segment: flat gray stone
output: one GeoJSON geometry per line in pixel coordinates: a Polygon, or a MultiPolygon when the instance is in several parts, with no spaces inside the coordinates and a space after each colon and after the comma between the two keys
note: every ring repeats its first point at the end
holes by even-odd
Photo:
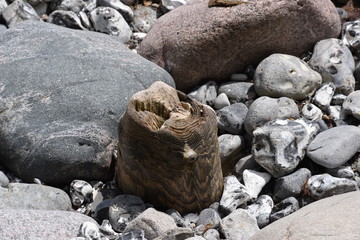
{"type": "Polygon", "coordinates": [[[228,82],[221,85],[218,90],[219,94],[224,93],[227,95],[231,103],[240,102],[241,102],[245,103],[246,101],[253,100],[256,98],[256,93],[254,88],[254,84],[249,82],[238,82],[232,81],[234,82],[228,82]]]}
{"type": "Polygon", "coordinates": [[[25,21],[0,34],[0,76],[0,139],[1,145],[0,158],[1,164],[22,179],[31,182],[35,177],[47,184],[68,184],[75,179],[87,180],[91,179],[106,180],[112,178],[111,167],[113,152],[117,145],[117,127],[119,118],[127,106],[128,101],[133,94],[148,87],[154,82],[160,80],[174,86],[171,76],[162,69],[130,51],[117,38],[94,32],[73,30],[52,24],[35,21],[25,21]]]}
{"type": "Polygon", "coordinates": [[[244,121],[248,111],[248,109],[245,104],[241,103],[236,103],[229,106],[223,108],[218,111],[217,112],[218,126],[219,130],[221,130],[231,134],[239,134],[242,132],[243,126],[244,121]]]}
{"type": "Polygon", "coordinates": [[[310,204],[302,208],[294,213],[271,224],[261,230],[249,239],[254,240],[273,239],[310,240],[335,240],[339,239],[356,240],[359,238],[358,227],[359,229],[358,222],[359,216],[358,207],[360,203],[360,191],[348,193],[324,199],[310,204]]]}

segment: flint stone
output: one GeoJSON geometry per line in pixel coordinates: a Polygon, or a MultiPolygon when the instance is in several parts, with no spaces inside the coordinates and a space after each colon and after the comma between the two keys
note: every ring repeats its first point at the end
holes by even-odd
{"type": "Polygon", "coordinates": [[[342,33],[342,38],[341,38],[345,45],[349,47],[350,49],[354,49],[355,50],[360,49],[360,20],[357,20],[353,21],[346,22],[343,24],[342,33]]]}
{"type": "Polygon", "coordinates": [[[68,184],[74,179],[96,179],[104,181],[111,178],[111,164],[113,152],[117,145],[117,131],[118,119],[127,106],[128,101],[133,94],[148,87],[157,80],[162,80],[173,86],[173,81],[168,73],[129,50],[116,38],[94,32],[73,30],[52,24],[33,21],[24,21],[0,35],[1,48],[0,79],[0,138],[1,145],[0,154],[1,165],[10,170],[23,180],[32,181],[35,177],[48,184],[68,184]]]}
{"type": "Polygon", "coordinates": [[[318,124],[309,121],[308,123],[301,119],[297,120],[278,120],[272,121],[257,129],[253,132],[254,138],[253,137],[252,153],[256,161],[273,176],[277,178],[284,176],[294,171],[305,155],[307,146],[317,133],[319,129],[318,124]]]}
{"type": "Polygon", "coordinates": [[[198,214],[194,213],[189,213],[185,215],[184,218],[187,225],[188,226],[192,226],[192,227],[196,225],[196,221],[197,222],[199,218],[198,214]]]}
{"type": "Polygon", "coordinates": [[[350,51],[344,43],[338,39],[333,38],[320,41],[315,45],[313,54],[311,58],[308,63],[311,68],[321,74],[324,83],[329,82],[333,82],[336,88],[336,93],[341,93],[347,95],[354,91],[355,83],[355,79],[353,75],[355,68],[355,63],[352,55],[350,51]]]}
{"type": "Polygon", "coordinates": [[[0,15],[1,15],[3,11],[8,5],[6,1],[7,0],[0,0],[0,15]]]}
{"type": "Polygon", "coordinates": [[[331,102],[331,104],[338,105],[342,105],[345,100],[347,97],[346,95],[342,94],[335,94],[332,99],[331,102]]]}
{"type": "Polygon", "coordinates": [[[85,238],[85,239],[96,240],[102,240],[100,232],[99,227],[96,223],[85,221],[87,222],[84,222],[80,225],[79,234],[81,236],[85,238]]]}
{"type": "Polygon", "coordinates": [[[217,97],[214,102],[214,109],[217,110],[221,109],[225,107],[230,106],[230,102],[226,94],[224,93],[220,93],[217,97]]]}
{"type": "Polygon", "coordinates": [[[9,184],[9,179],[1,170],[0,173],[0,186],[4,188],[7,188],[9,184]]]}
{"type": "Polygon", "coordinates": [[[326,111],[330,105],[331,101],[332,98],[335,92],[336,87],[335,86],[331,81],[330,83],[326,83],[321,86],[316,92],[312,100],[314,104],[324,111],[326,111]]]}
{"type": "Polygon", "coordinates": [[[313,161],[318,164],[327,168],[335,168],[340,166],[347,162],[351,157],[355,155],[360,148],[360,128],[354,126],[348,125],[343,125],[345,126],[340,126],[329,129],[318,134],[311,143],[307,146],[307,156],[313,161]]]}
{"type": "Polygon", "coordinates": [[[134,16],[133,10],[128,6],[123,3],[119,0],[97,0],[97,5],[100,6],[106,7],[110,7],[118,11],[124,18],[127,22],[131,22],[133,20],[134,16]]]}
{"type": "Polygon", "coordinates": [[[82,24],[80,18],[73,12],[71,11],[58,10],[54,11],[49,15],[48,22],[51,23],[61,26],[70,28],[77,29],[86,30],[86,29],[82,24]]]}
{"type": "Polygon", "coordinates": [[[295,172],[289,175],[276,179],[274,186],[274,200],[276,201],[280,201],[290,197],[299,197],[301,193],[302,189],[302,188],[307,181],[311,176],[311,173],[309,169],[304,168],[300,168],[295,172]]]}
{"type": "Polygon", "coordinates": [[[246,209],[250,214],[256,218],[259,228],[262,228],[269,224],[270,219],[270,215],[274,206],[274,205],[273,201],[271,197],[267,195],[261,195],[253,204],[249,205],[246,209]]]}
{"type": "Polygon", "coordinates": [[[186,4],[186,1],[184,0],[161,0],[161,6],[163,10],[166,10],[163,12],[167,12],[175,9],[176,8],[186,4]]]}
{"type": "Polygon", "coordinates": [[[236,176],[238,179],[242,179],[243,173],[246,169],[254,170],[258,170],[261,169],[261,166],[257,163],[252,155],[249,155],[242,158],[237,162],[233,171],[236,176]]]}
{"type": "Polygon", "coordinates": [[[254,77],[254,87],[257,94],[261,96],[278,97],[288,97],[297,100],[302,100],[313,95],[322,82],[321,75],[309,67],[308,64],[297,57],[285,54],[273,54],[260,62],[256,69],[254,77]]]}
{"type": "Polygon", "coordinates": [[[13,27],[17,24],[23,21],[28,20],[42,21],[40,17],[38,16],[36,12],[30,4],[21,0],[16,0],[2,10],[2,16],[6,23],[9,28],[13,27]]]}
{"type": "Polygon", "coordinates": [[[90,1],[84,0],[62,0],[58,6],[57,4],[56,10],[58,10],[71,11],[75,13],[79,13],[85,6],[89,4],[90,1]]]}
{"type": "Polygon", "coordinates": [[[166,211],[167,214],[171,216],[174,220],[178,227],[186,227],[190,226],[181,215],[177,210],[173,209],[170,209],[166,211]]]}
{"type": "Polygon", "coordinates": [[[220,233],[215,229],[210,229],[206,231],[203,235],[203,237],[207,240],[220,240],[220,233]]]}
{"type": "Polygon", "coordinates": [[[325,240],[336,239],[340,239],[355,240],[359,238],[358,228],[359,228],[358,222],[359,216],[358,207],[360,203],[360,191],[348,193],[324,199],[310,204],[300,209],[294,213],[275,222],[266,227],[253,236],[250,240],[277,239],[287,239],[290,235],[292,240],[300,240],[305,239],[310,240],[327,239],[325,240]]]}
{"type": "Polygon", "coordinates": [[[225,134],[221,134],[218,138],[220,152],[221,164],[224,177],[225,176],[226,176],[231,172],[238,160],[241,154],[241,152],[245,145],[243,137],[238,135],[225,134]]]}
{"type": "Polygon", "coordinates": [[[343,119],[344,115],[343,117],[342,113],[343,115],[342,108],[340,105],[336,105],[334,106],[329,106],[328,110],[327,110],[329,115],[330,115],[333,120],[338,120],[343,119]]]}
{"type": "Polygon", "coordinates": [[[237,209],[229,215],[221,220],[220,227],[220,231],[225,237],[227,239],[245,240],[250,238],[252,236],[259,231],[259,230],[256,219],[247,211],[243,209],[237,209]]]}
{"type": "Polygon", "coordinates": [[[36,184],[14,183],[10,183],[8,188],[0,188],[0,209],[13,209],[36,210],[52,210],[67,211],[71,209],[71,202],[69,196],[65,192],[60,189],[43,185],[36,184]]]}
{"type": "Polygon", "coordinates": [[[271,175],[265,172],[259,172],[251,170],[246,169],[243,173],[243,178],[244,184],[251,199],[256,199],[264,186],[270,181],[271,177],[271,175]]]}
{"type": "Polygon", "coordinates": [[[185,240],[207,240],[201,236],[195,236],[193,237],[188,238],[185,240]]]}
{"type": "Polygon", "coordinates": [[[226,214],[230,214],[232,212],[239,206],[246,204],[247,201],[250,200],[250,197],[245,186],[240,183],[235,176],[229,176],[224,178],[224,187],[223,194],[220,201],[220,211],[221,211],[226,214]]]}
{"type": "Polygon", "coordinates": [[[231,103],[241,102],[245,103],[246,101],[253,100],[256,98],[256,93],[254,88],[254,84],[249,82],[229,82],[221,85],[218,90],[219,94],[224,93],[227,95],[231,103]]]}
{"type": "Polygon", "coordinates": [[[358,189],[356,181],[344,178],[339,178],[333,177],[328,174],[323,174],[319,175],[315,175],[309,178],[305,186],[305,190],[311,198],[317,200],[335,195],[343,194],[344,193],[353,191],[357,191],[358,189]]]}
{"type": "Polygon", "coordinates": [[[354,179],[355,175],[355,174],[351,167],[349,166],[344,166],[340,167],[332,169],[327,169],[327,173],[328,173],[333,176],[339,178],[341,178],[354,179]]]}
{"type": "Polygon", "coordinates": [[[344,102],[342,106],[342,112],[346,118],[347,115],[350,115],[360,120],[360,90],[358,90],[348,95],[344,102]]]}
{"type": "Polygon", "coordinates": [[[134,16],[133,21],[135,29],[141,32],[148,33],[150,29],[154,24],[157,19],[157,12],[155,8],[140,5],[136,5],[138,6],[134,9],[134,16]]]}
{"type": "Polygon", "coordinates": [[[189,228],[181,228],[177,227],[179,228],[175,228],[168,231],[162,235],[154,239],[155,240],[184,240],[190,238],[194,236],[194,232],[189,228]]]}
{"type": "Polygon", "coordinates": [[[145,236],[144,235],[144,231],[140,229],[135,229],[130,232],[122,234],[118,239],[115,240],[146,240],[145,236]]]}
{"type": "Polygon", "coordinates": [[[311,121],[316,121],[314,122],[321,120],[322,118],[323,113],[322,112],[318,107],[311,103],[309,103],[304,105],[301,111],[303,117],[311,121]]]}
{"type": "Polygon", "coordinates": [[[143,212],[133,220],[127,225],[124,231],[125,233],[131,231],[135,229],[142,229],[145,234],[145,238],[151,240],[155,238],[160,236],[166,232],[177,227],[172,217],[164,213],[158,211],[152,208],[149,208],[143,212]]]}
{"type": "Polygon", "coordinates": [[[136,196],[130,195],[120,195],[114,198],[113,198],[109,208],[109,219],[112,226],[115,231],[121,232],[125,229],[130,222],[147,209],[142,199],[136,196]]]}
{"type": "Polygon", "coordinates": [[[299,118],[299,111],[297,106],[295,102],[291,99],[286,97],[276,98],[272,98],[264,96],[256,99],[250,106],[245,119],[244,124],[245,129],[248,134],[252,136],[254,130],[270,121],[277,119],[287,119],[291,118],[295,119],[299,118]]]}
{"type": "Polygon", "coordinates": [[[202,225],[206,227],[207,228],[218,228],[220,223],[221,219],[219,215],[214,209],[208,208],[206,209],[205,209],[200,212],[198,221],[196,222],[196,226],[200,226],[202,225]]]}
{"type": "Polygon", "coordinates": [[[85,11],[80,11],[82,12],[79,12],[78,17],[80,18],[81,22],[84,27],[85,28],[91,30],[89,29],[93,29],[92,24],[90,21],[89,17],[88,17],[87,13],[83,12],[85,11]]]}
{"type": "Polygon", "coordinates": [[[188,91],[193,87],[200,84],[206,79],[212,79],[219,81],[228,79],[232,73],[241,72],[248,64],[256,64],[271,54],[279,52],[296,56],[312,49],[313,45],[321,39],[339,36],[341,28],[340,18],[333,4],[327,0],[319,0],[315,3],[311,0],[306,0],[299,4],[291,0],[282,1],[278,0],[274,1],[261,0],[245,4],[241,4],[230,7],[208,7],[208,1],[204,1],[179,7],[161,17],[152,28],[147,37],[140,45],[139,54],[163,67],[174,77],[179,90],[188,91]],[[304,25],[305,22],[307,27],[298,27],[304,25]]]}
{"type": "Polygon", "coordinates": [[[241,103],[236,103],[229,106],[223,108],[217,112],[218,123],[218,127],[219,129],[231,134],[240,134],[242,130],[244,121],[248,111],[248,109],[245,104],[241,103]]]}
{"type": "Polygon", "coordinates": [[[279,219],[291,214],[296,211],[300,208],[299,203],[299,202],[296,198],[292,197],[290,197],[283,200],[274,206],[270,215],[270,221],[273,222],[279,219]]]}
{"type": "Polygon", "coordinates": [[[70,192],[71,202],[72,202],[74,206],[79,207],[83,205],[84,203],[88,203],[92,202],[93,198],[93,189],[91,185],[85,181],[81,180],[74,180],[70,185],[70,192]]]}
{"type": "Polygon", "coordinates": [[[78,231],[82,223],[87,221],[97,224],[92,218],[79,213],[66,211],[44,210],[3,209],[0,212],[0,220],[1,237],[4,239],[15,239],[19,240],[21,239],[42,240],[46,239],[49,240],[70,239],[74,238],[78,235],[78,231]]]}
{"type": "Polygon", "coordinates": [[[113,36],[117,36],[120,40],[120,41],[124,43],[130,40],[132,32],[129,26],[123,17],[119,12],[112,8],[108,7],[98,7],[90,12],[90,18],[93,24],[95,31],[106,33],[113,36]]]}
{"type": "Polygon", "coordinates": [[[206,104],[210,106],[213,106],[216,98],[217,96],[217,90],[216,92],[217,85],[214,81],[210,81],[193,91],[188,94],[189,97],[194,99],[198,101],[203,104],[206,104]]]}

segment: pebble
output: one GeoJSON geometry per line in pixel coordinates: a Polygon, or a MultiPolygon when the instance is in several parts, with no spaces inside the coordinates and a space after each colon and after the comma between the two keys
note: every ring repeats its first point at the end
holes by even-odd
{"type": "Polygon", "coordinates": [[[307,63],[296,57],[286,54],[273,54],[260,62],[256,69],[254,77],[254,85],[256,93],[261,96],[276,97],[288,97],[297,100],[302,100],[313,95],[315,91],[320,85],[322,81],[321,75],[309,67],[307,63]]]}
{"type": "Polygon", "coordinates": [[[340,105],[337,105],[333,106],[329,106],[328,110],[327,108],[328,113],[334,121],[335,120],[339,120],[343,118],[342,111],[342,106],[340,105]]]}
{"type": "Polygon", "coordinates": [[[169,209],[165,212],[173,218],[178,227],[189,227],[190,225],[186,223],[185,218],[183,218],[179,212],[177,210],[173,209],[169,209]]]}
{"type": "Polygon", "coordinates": [[[246,209],[250,214],[256,218],[259,228],[262,228],[269,224],[270,219],[270,215],[274,206],[274,203],[271,197],[267,195],[261,195],[261,196],[257,198],[255,202],[247,207],[246,209]]]}
{"type": "Polygon", "coordinates": [[[230,78],[230,82],[231,81],[246,82],[248,80],[248,76],[246,74],[240,73],[234,73],[236,74],[231,74],[230,78]]]}
{"type": "Polygon", "coordinates": [[[234,134],[241,134],[242,132],[243,126],[248,110],[245,104],[241,103],[236,103],[229,106],[225,107],[218,111],[217,112],[218,126],[219,130],[227,133],[234,134]]]}
{"type": "Polygon", "coordinates": [[[220,233],[215,229],[210,229],[206,231],[203,235],[203,237],[207,240],[220,240],[220,233]]]}
{"type": "Polygon", "coordinates": [[[313,161],[318,164],[327,168],[335,168],[341,166],[348,161],[355,155],[360,147],[360,128],[354,126],[346,125],[344,126],[334,127],[322,132],[320,132],[308,146],[307,149],[307,156],[313,161]]]}
{"type": "Polygon", "coordinates": [[[7,0],[0,0],[0,15],[1,15],[3,11],[8,5],[6,1],[7,0]]]}
{"type": "MultiPolygon", "coordinates": [[[[182,239],[187,239],[195,236],[194,232],[189,228],[185,228],[177,227],[166,232],[160,236],[154,239],[155,240],[168,240],[175,239],[173,240],[182,239]]],[[[136,240],[138,239],[133,239],[136,240]]]]}
{"type": "Polygon", "coordinates": [[[247,169],[243,171],[243,181],[249,195],[251,199],[256,199],[263,188],[270,180],[272,176],[268,173],[264,172],[260,172],[247,169]]]}
{"type": "Polygon", "coordinates": [[[87,182],[82,180],[73,180],[71,184],[70,185],[70,196],[72,203],[75,207],[79,207],[86,203],[89,203],[93,201],[93,189],[91,185],[87,182]]]}
{"type": "Polygon", "coordinates": [[[346,95],[342,94],[336,94],[332,97],[331,104],[336,105],[342,105],[345,100],[347,97],[346,95]]]}
{"type": "Polygon", "coordinates": [[[131,231],[123,234],[117,239],[115,240],[146,240],[145,235],[143,230],[139,229],[135,229],[131,231]]]}
{"type": "Polygon", "coordinates": [[[305,155],[307,146],[317,133],[319,129],[318,125],[312,122],[308,122],[308,123],[301,119],[297,120],[278,120],[272,121],[257,129],[253,133],[254,136],[253,140],[252,151],[255,160],[273,176],[277,178],[287,175],[294,171],[305,155]]]}
{"type": "Polygon", "coordinates": [[[123,3],[119,0],[97,0],[97,6],[109,7],[114,9],[118,11],[128,23],[132,21],[134,17],[134,13],[132,9],[128,6],[123,3]]]}
{"type": "Polygon", "coordinates": [[[294,197],[289,197],[276,204],[272,210],[271,214],[270,215],[270,222],[273,222],[279,219],[289,215],[294,212],[298,210],[300,208],[299,203],[299,201],[294,197]]]}
{"type": "Polygon", "coordinates": [[[351,49],[360,49],[360,20],[354,20],[356,21],[351,21],[344,23],[342,30],[342,39],[343,43],[351,49]]]}
{"type": "Polygon", "coordinates": [[[330,196],[342,194],[347,192],[356,191],[358,190],[358,187],[356,181],[345,178],[337,178],[332,176],[328,174],[322,174],[318,175],[315,175],[309,178],[305,186],[304,191],[306,193],[312,198],[316,200],[322,199],[330,196]]]}
{"type": "Polygon", "coordinates": [[[217,97],[217,92],[216,87],[217,89],[217,85],[214,81],[210,81],[193,91],[188,94],[189,97],[198,101],[203,104],[210,105],[208,106],[213,106],[217,97]]]}
{"type": "Polygon", "coordinates": [[[134,26],[137,31],[146,33],[149,32],[149,31],[151,27],[155,22],[157,18],[157,12],[155,8],[144,6],[138,5],[134,10],[134,16],[133,20],[134,26]]]}
{"type": "Polygon", "coordinates": [[[225,134],[221,134],[218,138],[220,154],[222,168],[224,175],[227,175],[227,173],[231,172],[238,160],[245,145],[245,141],[243,137],[239,135],[225,134]]]}
{"type": "MultiPolygon", "coordinates": [[[[345,21],[346,20],[350,17],[349,16],[346,10],[345,10],[341,8],[336,8],[336,10],[337,10],[341,20],[345,21]]],[[[344,39],[343,40],[344,42],[344,39]]]]}
{"type": "Polygon", "coordinates": [[[317,106],[324,111],[326,111],[330,105],[332,98],[335,92],[336,87],[335,86],[332,82],[330,82],[322,85],[316,92],[312,100],[313,103],[317,106]]]}
{"type": "Polygon", "coordinates": [[[310,67],[321,74],[324,83],[333,82],[336,88],[336,93],[341,93],[347,95],[354,91],[355,84],[355,80],[353,74],[355,67],[355,63],[352,55],[350,51],[347,47],[341,40],[332,38],[319,41],[315,46],[313,54],[309,62],[310,67]]]}
{"type": "Polygon", "coordinates": [[[9,178],[5,175],[3,171],[0,171],[0,186],[6,188],[8,187],[9,183],[9,178]]]}
{"type": "Polygon", "coordinates": [[[226,214],[230,214],[232,212],[238,207],[246,204],[247,201],[250,200],[250,197],[245,186],[240,183],[235,176],[229,176],[224,178],[224,187],[223,194],[220,201],[220,211],[226,214]]]}
{"type": "Polygon", "coordinates": [[[342,112],[346,118],[347,114],[348,115],[355,117],[355,118],[360,120],[360,90],[357,90],[348,95],[344,102],[343,103],[342,108],[342,112]]]}
{"type": "Polygon", "coordinates": [[[275,180],[274,188],[273,192],[274,196],[273,196],[275,201],[280,201],[290,197],[296,197],[294,198],[300,197],[301,192],[303,187],[307,180],[311,177],[311,173],[309,169],[305,168],[301,168],[296,171],[286,176],[279,178],[275,180]]]}
{"type": "Polygon", "coordinates": [[[220,93],[217,97],[214,102],[214,109],[217,110],[221,109],[225,107],[230,106],[230,102],[226,94],[224,93],[220,93]]]}
{"type": "Polygon", "coordinates": [[[102,237],[98,226],[92,222],[85,222],[81,224],[79,231],[79,235],[83,237],[87,240],[101,240],[102,237]]]}
{"type": "Polygon", "coordinates": [[[250,82],[239,82],[231,81],[233,82],[228,82],[221,85],[220,85],[218,90],[219,94],[224,93],[226,94],[230,102],[233,103],[241,102],[244,103],[250,100],[255,100],[256,96],[256,93],[254,88],[254,84],[250,82]]]}
{"type": "Polygon", "coordinates": [[[322,116],[323,114],[320,108],[311,103],[308,103],[304,105],[301,111],[303,117],[311,121],[317,122],[318,121],[322,119],[322,116]]]}
{"type": "Polygon", "coordinates": [[[291,118],[295,119],[299,118],[299,111],[297,106],[295,102],[291,99],[286,97],[276,98],[272,98],[264,96],[265,97],[260,97],[255,100],[250,106],[245,119],[244,124],[245,129],[248,134],[252,136],[253,131],[257,128],[265,124],[270,121],[277,119],[287,119],[291,118]]]}
{"type": "Polygon", "coordinates": [[[86,28],[83,26],[81,21],[77,14],[71,11],[59,10],[55,10],[57,11],[54,11],[49,15],[48,22],[51,23],[61,26],[70,28],[77,29],[85,30],[86,28]]]}
{"type": "Polygon", "coordinates": [[[341,178],[354,179],[355,175],[355,174],[351,167],[349,166],[343,166],[339,167],[331,169],[327,169],[327,173],[328,173],[333,176],[339,178],[341,178]]]}
{"type": "Polygon", "coordinates": [[[186,1],[184,0],[161,0],[161,6],[164,12],[167,12],[175,9],[176,8],[186,4],[186,1]]]}
{"type": "Polygon", "coordinates": [[[89,4],[90,1],[84,0],[62,0],[58,6],[57,4],[56,10],[60,10],[69,11],[76,13],[79,13],[85,6],[89,4]]]}
{"type": "Polygon", "coordinates": [[[2,17],[5,21],[7,26],[10,28],[22,21],[29,20],[42,21],[40,17],[38,16],[36,12],[30,4],[21,0],[15,0],[9,5],[5,8],[3,9],[2,13],[2,17]]]}
{"type": "Polygon", "coordinates": [[[196,226],[201,226],[201,225],[207,228],[207,229],[211,228],[215,229],[218,228],[220,223],[221,219],[218,213],[214,209],[210,208],[206,208],[200,212],[199,217],[196,223],[196,226]]]}
{"type": "Polygon", "coordinates": [[[253,156],[254,155],[248,155],[246,156],[241,158],[236,164],[233,170],[234,173],[238,179],[242,179],[243,173],[246,169],[255,170],[259,170],[261,167],[255,160],[253,156]]]}

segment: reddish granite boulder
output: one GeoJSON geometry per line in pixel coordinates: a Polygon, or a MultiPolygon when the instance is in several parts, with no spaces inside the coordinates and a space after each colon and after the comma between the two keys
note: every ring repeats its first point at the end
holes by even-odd
{"type": "Polygon", "coordinates": [[[138,53],[144,57],[156,63],[168,71],[173,77],[179,90],[187,91],[194,86],[211,79],[219,82],[226,79],[233,73],[240,72],[247,64],[256,64],[273,53],[284,53],[298,56],[312,49],[317,42],[323,39],[339,36],[341,26],[341,22],[333,3],[329,0],[249,0],[249,3],[244,3],[236,6],[216,7],[208,7],[208,0],[179,7],[159,18],[141,44],[138,53]]]}

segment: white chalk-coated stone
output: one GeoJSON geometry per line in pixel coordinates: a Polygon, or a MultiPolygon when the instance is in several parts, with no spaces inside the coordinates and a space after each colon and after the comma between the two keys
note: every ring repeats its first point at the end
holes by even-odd
{"type": "Polygon", "coordinates": [[[224,93],[220,93],[222,94],[219,94],[215,100],[214,105],[214,109],[218,110],[227,106],[230,106],[230,102],[226,94],[224,93]]]}
{"type": "Polygon", "coordinates": [[[311,103],[309,103],[304,105],[301,111],[302,112],[302,116],[307,119],[311,121],[316,121],[314,122],[321,120],[323,114],[320,108],[311,103]]]}
{"type": "Polygon", "coordinates": [[[246,209],[250,214],[256,218],[259,228],[263,228],[264,227],[269,223],[269,219],[274,203],[271,197],[267,195],[260,195],[253,204],[249,205],[246,209]]]}
{"type": "Polygon", "coordinates": [[[333,96],[335,92],[336,87],[335,86],[332,82],[330,82],[322,85],[316,92],[312,100],[314,104],[318,106],[321,109],[325,111],[329,107],[333,96]]]}
{"type": "Polygon", "coordinates": [[[270,181],[271,177],[272,176],[268,173],[264,172],[260,172],[252,170],[245,170],[243,173],[243,178],[244,184],[250,197],[254,199],[257,198],[263,187],[270,181]]]}

